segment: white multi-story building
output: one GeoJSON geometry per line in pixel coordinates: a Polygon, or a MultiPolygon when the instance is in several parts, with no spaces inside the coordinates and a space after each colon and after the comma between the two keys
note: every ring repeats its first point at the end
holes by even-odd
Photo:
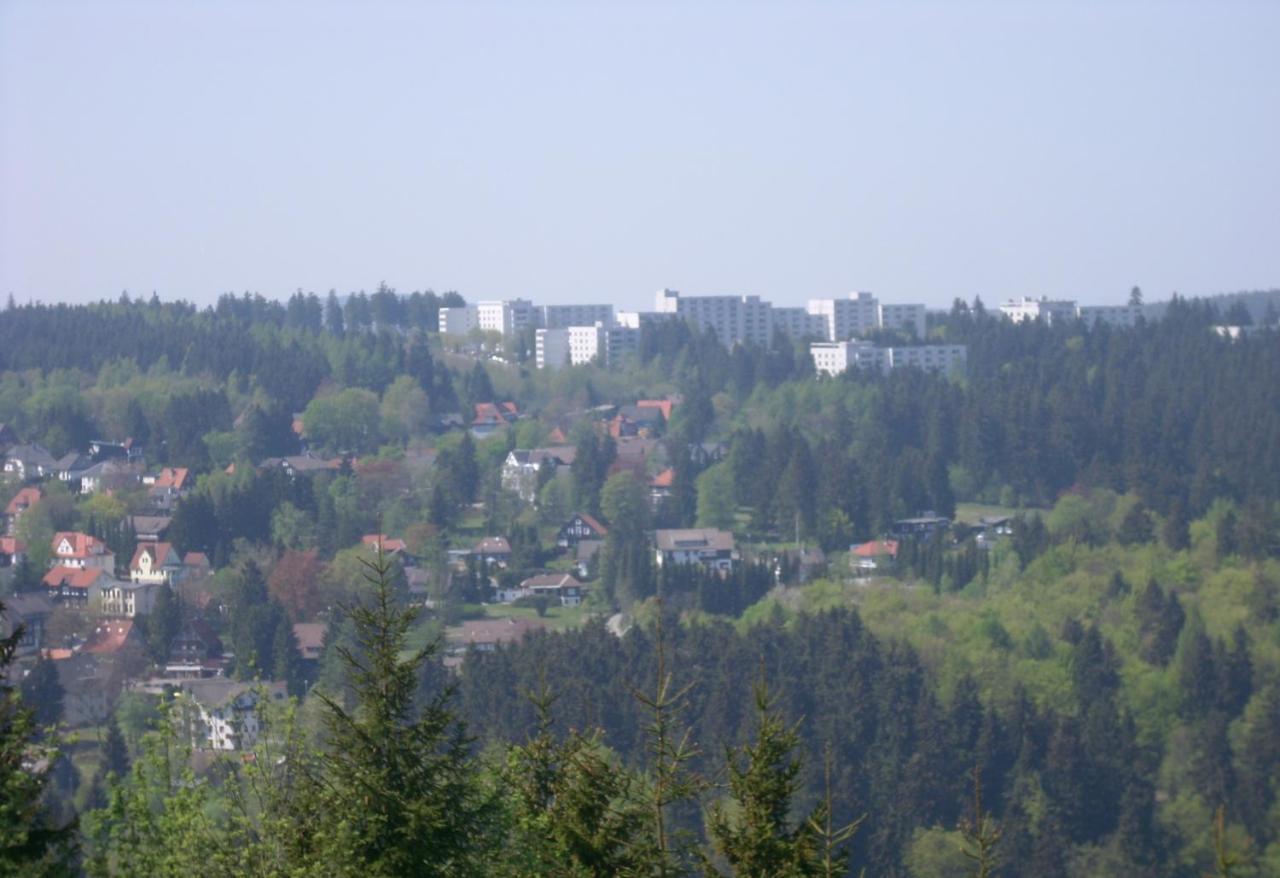
{"type": "Polygon", "coordinates": [[[785,333],[790,340],[797,341],[806,338],[827,338],[826,321],[823,316],[809,313],[804,307],[773,307],[772,312],[772,324],[775,335],[780,332],[785,333]]]}
{"type": "Polygon", "coordinates": [[[879,302],[868,292],[850,293],[846,299],[812,299],[807,302],[807,313],[821,319],[824,328],[823,337],[830,341],[843,341],[880,327],[879,302]]]}
{"type": "Polygon", "coordinates": [[[441,334],[454,335],[465,335],[479,327],[477,306],[472,305],[443,308],[439,309],[439,330],[441,334]]]}
{"type": "Polygon", "coordinates": [[[563,304],[540,306],[536,309],[540,327],[551,329],[579,326],[592,326],[598,322],[607,328],[614,324],[614,310],[612,305],[602,304],[563,304]]]}
{"type": "Polygon", "coordinates": [[[896,368],[915,367],[930,371],[952,372],[962,370],[967,362],[967,348],[962,345],[932,345],[897,347],[878,347],[867,341],[820,342],[809,345],[816,372],[833,376],[841,374],[851,368],[866,368],[886,373],[896,368]]]}
{"type": "Polygon", "coordinates": [[[924,304],[878,304],[878,322],[880,327],[884,329],[902,330],[913,334],[918,339],[923,340],[926,336],[926,310],[924,304]]]}
{"type": "Polygon", "coordinates": [[[628,355],[638,353],[639,330],[626,327],[612,326],[597,323],[590,326],[573,326],[564,328],[540,329],[536,330],[536,368],[556,368],[567,365],[581,365],[594,362],[604,365],[615,365],[628,355]]]}
{"type": "Polygon", "coordinates": [[[1077,318],[1077,305],[1076,301],[1060,300],[1049,300],[1043,297],[1039,300],[1027,297],[1009,300],[999,306],[1001,313],[1015,323],[1040,319],[1050,325],[1059,321],[1071,321],[1077,318]]]}
{"type": "Polygon", "coordinates": [[[530,301],[522,299],[477,302],[477,327],[483,331],[497,332],[505,336],[514,335],[528,327],[537,326],[539,318],[538,312],[530,301]]]}
{"type": "Polygon", "coordinates": [[[681,297],[677,291],[665,289],[656,293],[655,310],[661,314],[671,314],[692,324],[698,332],[713,331],[722,344],[729,348],[737,344],[752,343],[767,347],[772,339],[772,305],[756,296],[735,296],[731,295],[713,296],[681,297]]]}
{"type": "Polygon", "coordinates": [[[1079,306],[1078,311],[1079,318],[1089,325],[1104,323],[1112,326],[1125,327],[1133,327],[1142,315],[1142,305],[1134,305],[1106,306],[1079,306]]]}

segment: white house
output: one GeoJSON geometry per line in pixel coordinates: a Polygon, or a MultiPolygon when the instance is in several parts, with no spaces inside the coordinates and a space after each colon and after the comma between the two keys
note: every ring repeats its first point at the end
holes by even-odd
{"type": "Polygon", "coordinates": [[[154,607],[160,589],[169,587],[163,583],[147,582],[127,582],[113,581],[100,585],[101,601],[101,612],[103,616],[131,618],[141,615],[148,615],[154,607]]]}
{"type": "Polygon", "coordinates": [[[655,530],[656,562],[659,566],[687,564],[697,564],[706,568],[722,572],[731,571],[737,558],[734,536],[730,531],[703,529],[663,529],[655,530]]]}
{"type": "Polygon", "coordinates": [[[284,700],[286,693],[285,684],[280,682],[259,683],[234,681],[227,679],[187,680],[177,696],[180,708],[178,715],[196,749],[231,751],[249,749],[256,743],[262,724],[263,697],[273,700],[284,700]]]}
{"type": "Polygon", "coordinates": [[[139,543],[130,565],[130,580],[135,583],[172,584],[179,579],[184,571],[183,561],[176,549],[168,542],[155,542],[153,543],[139,543]]]}

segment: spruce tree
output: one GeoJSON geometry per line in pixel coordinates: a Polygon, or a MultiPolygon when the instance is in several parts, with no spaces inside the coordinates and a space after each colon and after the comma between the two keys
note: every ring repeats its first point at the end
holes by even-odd
{"type": "Polygon", "coordinates": [[[736,878],[797,878],[824,874],[823,853],[818,832],[824,819],[793,818],[794,799],[801,789],[802,760],[795,752],[801,742],[797,727],[784,721],[763,679],[755,685],[753,694],[756,717],[756,736],[753,742],[726,754],[730,805],[715,803],[707,816],[707,833],[714,847],[714,856],[705,857],[708,874],[721,874],[716,860],[722,860],[736,878]]]}
{"type": "Polygon", "coordinates": [[[434,657],[439,645],[434,642],[403,658],[418,611],[397,605],[391,578],[391,562],[380,552],[366,574],[374,590],[366,602],[345,608],[355,633],[354,644],[336,646],[354,691],[355,707],[349,710],[335,694],[319,692],[327,750],[316,777],[321,825],[316,828],[317,864],[330,874],[376,876],[478,874],[481,870],[475,861],[492,808],[477,786],[476,770],[469,756],[469,743],[449,704],[454,689],[446,688],[424,704],[415,703],[420,668],[434,657]]]}

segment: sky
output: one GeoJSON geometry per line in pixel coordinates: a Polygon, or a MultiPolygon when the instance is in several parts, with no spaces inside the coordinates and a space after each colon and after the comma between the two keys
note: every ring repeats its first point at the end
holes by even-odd
{"type": "Polygon", "coordinates": [[[884,300],[944,307],[957,297],[995,302],[1020,294],[1119,303],[1139,284],[1149,300],[1280,286],[1280,3],[1274,2],[843,2],[249,2],[0,0],[0,297],[77,303],[129,293],[208,304],[227,291],[285,298],[295,290],[455,289],[469,300],[526,297],[539,303],[598,302],[645,308],[662,286],[690,295],[758,294],[781,306],[868,289],[884,300]]]}

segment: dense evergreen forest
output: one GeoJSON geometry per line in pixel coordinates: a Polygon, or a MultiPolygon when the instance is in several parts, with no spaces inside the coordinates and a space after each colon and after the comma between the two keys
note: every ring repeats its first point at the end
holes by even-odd
{"type": "MultiPolygon", "coordinates": [[[[1259,876],[1280,874],[1280,330],[1227,339],[1211,330],[1226,318],[1211,301],[1174,299],[1157,319],[1128,328],[1008,323],[975,301],[929,317],[929,339],[968,345],[968,371],[951,377],[912,370],[816,378],[803,339],[732,350],[678,322],[652,327],[633,362],[536,371],[531,337],[439,337],[436,312],[461,298],[381,289],[369,296],[224,297],[211,309],[144,299],[77,307],[10,304],[0,315],[0,426],[56,455],[131,438],[151,467],[186,467],[199,477],[172,511],[167,538],[180,551],[205,553],[214,568],[199,593],[178,590],[139,624],[153,666],[186,620],[210,626],[234,656],[226,671],[239,680],[283,681],[296,700],[270,707],[252,753],[212,759],[193,754],[173,701],[124,695],[84,762],[42,705],[57,698],[48,660],[37,662],[0,702],[0,868],[24,874],[748,875],[1259,876]],[[556,544],[556,530],[575,511],[608,525],[582,613],[511,643],[446,664],[441,632],[486,614],[490,590],[571,566],[556,544]],[[653,563],[652,529],[696,526],[733,531],[742,559],[729,576],[653,563]],[[902,540],[893,571],[857,575],[848,550],[927,510],[956,521],[945,536],[902,540]],[[638,467],[603,419],[642,398],[674,403],[638,467]],[[531,503],[503,481],[509,452],[543,447],[572,448],[572,465],[540,471],[531,503]],[[478,405],[511,402],[521,416],[488,436],[466,430],[478,405]],[[322,623],[328,632],[314,668],[298,659],[293,623],[322,623]],[[502,569],[451,555],[490,535],[511,545],[502,569]],[[974,525],[982,512],[1010,518],[1012,534],[985,543],[974,525]],[[815,544],[826,552],[826,569],[801,577],[795,558],[815,544]],[[402,538],[402,557],[372,556],[362,536],[402,538]],[[302,455],[326,465],[305,477],[265,462],[302,455]]],[[[0,594],[38,591],[54,533],[75,529],[99,536],[127,562],[147,493],[137,486],[79,496],[52,479],[16,529],[30,557],[0,574],[0,594]]],[[[68,613],[56,630],[71,643],[93,623],[68,613]]],[[[21,485],[0,482],[1,506],[21,485]]]]}

